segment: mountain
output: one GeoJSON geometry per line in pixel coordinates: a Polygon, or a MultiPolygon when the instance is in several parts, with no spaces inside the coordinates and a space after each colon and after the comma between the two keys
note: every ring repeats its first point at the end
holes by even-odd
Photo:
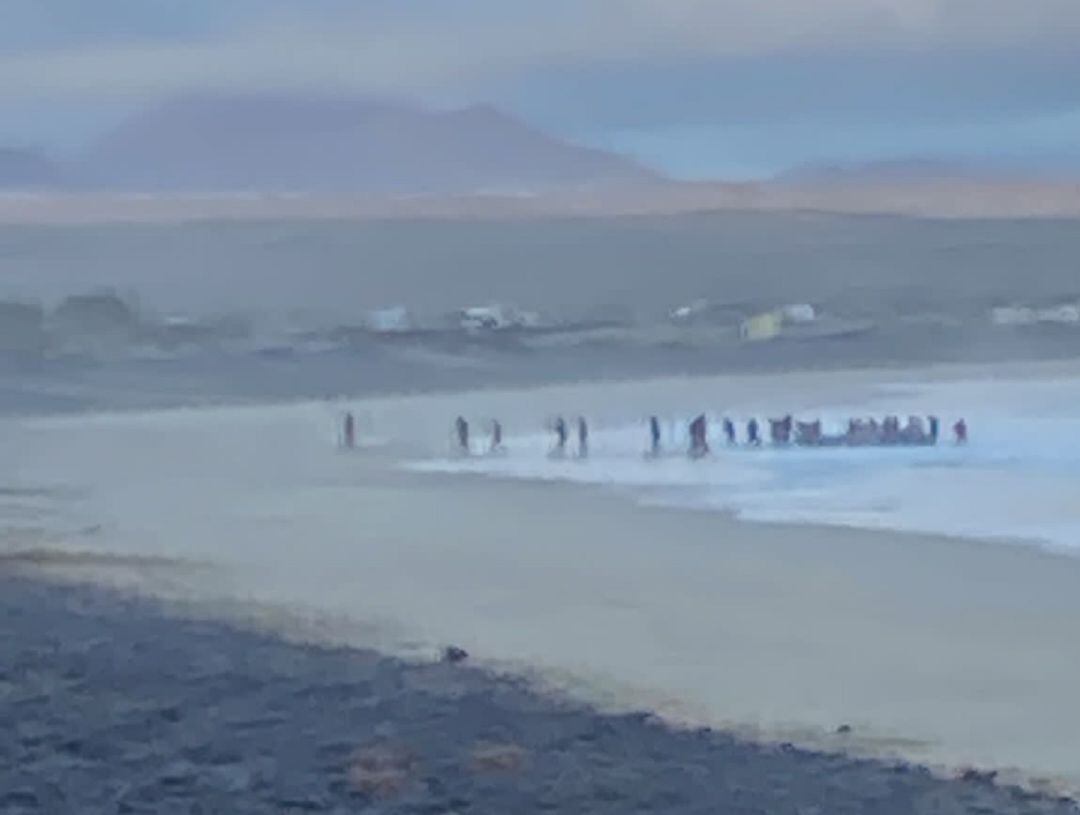
{"type": "Polygon", "coordinates": [[[43,155],[33,150],[0,147],[0,188],[38,188],[54,186],[60,181],[62,173],[57,165],[43,155]]]}
{"type": "Polygon", "coordinates": [[[1007,173],[1004,168],[988,163],[925,157],[913,157],[872,161],[863,163],[809,164],[801,165],[778,175],[774,180],[785,183],[806,184],[828,184],[918,182],[941,180],[990,180],[1002,178],[1007,173]]]}
{"type": "Polygon", "coordinates": [[[134,117],[93,145],[81,162],[81,180],[98,187],[147,191],[206,192],[241,191],[351,193],[465,193],[482,191],[523,192],[570,186],[646,181],[656,176],[625,157],[557,140],[491,107],[479,106],[449,111],[435,111],[384,100],[259,96],[177,98],[134,117]]]}

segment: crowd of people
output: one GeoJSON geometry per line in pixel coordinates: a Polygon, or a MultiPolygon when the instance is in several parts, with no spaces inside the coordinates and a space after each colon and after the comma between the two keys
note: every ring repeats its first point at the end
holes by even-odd
{"type": "MultiPolygon", "coordinates": [[[[931,446],[938,443],[940,432],[940,420],[934,415],[924,417],[912,415],[903,424],[898,416],[888,416],[880,421],[874,417],[849,419],[845,431],[832,434],[825,433],[820,419],[809,421],[797,421],[790,414],[778,419],[769,419],[769,442],[775,446],[793,445],[814,447],[837,446],[931,446]]],[[[688,428],[688,454],[694,459],[709,453],[707,418],[702,413],[690,422],[688,428]]],[[[762,445],[761,427],[757,419],[751,418],[746,423],[744,442],[747,446],[758,447],[762,445]]],[[[661,436],[659,420],[654,416],[649,418],[650,434],[650,451],[654,456],[660,453],[661,436]]],[[[733,421],[725,416],[721,422],[723,436],[728,446],[739,445],[738,432],[733,421]]],[[[961,417],[952,426],[954,443],[965,444],[968,439],[967,422],[961,417]]]]}
{"type": "MultiPolygon", "coordinates": [[[[790,414],[778,419],[769,419],[769,443],[775,446],[791,445],[813,447],[844,446],[930,446],[938,443],[940,431],[940,420],[934,415],[923,417],[911,414],[904,423],[896,416],[886,416],[880,421],[876,418],[850,418],[843,432],[831,434],[824,433],[821,420],[797,421],[790,414]]],[[[687,429],[687,455],[695,460],[710,454],[708,420],[705,414],[700,414],[689,422],[687,429]]],[[[551,457],[567,456],[570,439],[570,425],[560,415],[550,423],[555,440],[550,452],[551,457]]],[[[455,445],[458,452],[467,455],[473,451],[469,422],[460,415],[454,422],[455,445]]],[[[658,458],[663,452],[661,423],[656,415],[648,417],[649,441],[647,455],[658,458]]],[[[576,419],[577,458],[586,458],[589,452],[589,426],[584,416],[576,419]]],[[[761,425],[755,417],[746,421],[743,443],[751,447],[762,447],[761,425]]],[[[499,420],[491,420],[487,451],[494,454],[503,451],[503,429],[499,420]]],[[[726,444],[731,447],[738,446],[740,442],[737,426],[729,417],[721,419],[721,431],[726,444]]],[[[344,418],[342,444],[351,450],[355,445],[355,419],[349,412],[344,418]]],[[[967,444],[968,428],[965,420],[961,417],[951,426],[955,444],[967,444]]]]}

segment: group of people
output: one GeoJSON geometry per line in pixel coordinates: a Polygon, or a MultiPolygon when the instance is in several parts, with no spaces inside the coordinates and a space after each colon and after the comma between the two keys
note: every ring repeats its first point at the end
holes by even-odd
{"type": "MultiPolygon", "coordinates": [[[[467,420],[462,416],[458,416],[455,422],[455,435],[458,452],[468,455],[471,451],[470,426],[467,420]]],[[[490,434],[488,450],[491,453],[497,453],[503,450],[503,433],[502,424],[496,419],[492,419],[490,426],[490,434]]]]}
{"type": "MultiPolygon", "coordinates": [[[[844,433],[829,435],[823,433],[821,419],[808,422],[795,420],[790,414],[782,418],[769,420],[769,441],[775,446],[794,444],[798,446],[924,446],[937,444],[940,431],[940,420],[932,415],[925,418],[911,415],[903,425],[897,416],[887,416],[880,422],[876,419],[850,419],[844,433]]],[[[707,416],[701,413],[688,424],[688,455],[692,458],[699,458],[709,453],[707,416]]],[[[650,443],[649,454],[654,457],[661,453],[661,424],[655,415],[649,418],[650,443]]],[[[751,418],[746,422],[745,443],[754,448],[762,445],[761,427],[757,419],[751,418]]],[[[725,416],[721,423],[722,432],[728,447],[739,444],[735,423],[725,416]]],[[[969,438],[966,420],[960,418],[952,426],[955,444],[965,444],[969,438]]]]}
{"type": "MultiPolygon", "coordinates": [[[[779,419],[769,419],[769,441],[776,446],[910,446],[933,445],[938,442],[941,421],[935,416],[909,416],[905,424],[897,416],[887,416],[879,422],[876,418],[851,418],[842,434],[824,435],[820,419],[809,422],[797,421],[789,414],[779,419]]],[[[706,414],[699,414],[688,425],[688,455],[695,460],[709,454],[708,423],[706,414]]],[[[566,456],[570,433],[569,424],[560,415],[550,424],[555,437],[551,453],[553,457],[566,456]]],[[[466,455],[471,453],[470,424],[464,417],[458,416],[453,426],[457,451],[466,455]]],[[[648,455],[658,457],[662,452],[662,433],[660,419],[654,415],[648,419],[650,439],[648,455]]],[[[584,416],[576,419],[577,457],[586,458],[589,451],[589,426],[584,416]]],[[[356,423],[352,413],[346,413],[343,424],[342,444],[347,450],[356,446],[356,423]]],[[[499,420],[491,420],[488,452],[497,453],[503,450],[503,429],[499,420]]],[[[752,418],[746,422],[745,444],[756,448],[763,444],[758,419],[752,418]]],[[[738,435],[735,423],[725,416],[720,423],[727,446],[738,445],[738,435]]],[[[968,430],[965,419],[959,418],[952,427],[955,444],[967,444],[968,430]]]]}
{"type": "MultiPolygon", "coordinates": [[[[561,457],[566,455],[569,432],[568,425],[563,417],[559,416],[552,422],[552,428],[555,434],[555,444],[551,451],[552,457],[561,457]]],[[[589,431],[588,423],[584,417],[579,417],[576,423],[578,447],[577,454],[580,459],[588,456],[589,431]]]]}
{"type": "MultiPolygon", "coordinates": [[[[708,437],[708,421],[705,414],[699,414],[688,424],[688,434],[689,442],[688,455],[692,458],[701,458],[710,452],[708,437]]],[[[651,457],[658,457],[662,451],[662,433],[659,419],[655,415],[649,417],[650,444],[648,452],[651,457]]],[[[757,420],[752,418],[747,422],[746,429],[747,444],[757,446],[761,444],[760,429],[757,420]]],[[[729,446],[737,445],[737,431],[733,421],[725,416],[721,425],[725,440],[729,446]]]]}
{"type": "MultiPolygon", "coordinates": [[[[554,444],[550,452],[553,457],[566,456],[570,435],[569,425],[563,417],[559,416],[552,421],[551,428],[555,436],[554,444]]],[[[455,421],[455,444],[458,452],[467,455],[472,452],[469,422],[460,415],[455,421]]],[[[582,458],[587,457],[589,446],[589,427],[585,417],[580,417],[576,420],[577,456],[582,458]]],[[[497,453],[503,450],[503,429],[499,420],[492,420],[490,425],[491,429],[488,453],[497,453]]]]}

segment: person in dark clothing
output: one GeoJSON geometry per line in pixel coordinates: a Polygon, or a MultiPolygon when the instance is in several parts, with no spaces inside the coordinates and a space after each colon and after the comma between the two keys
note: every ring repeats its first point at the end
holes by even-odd
{"type": "Polygon", "coordinates": [[[936,443],[939,435],[939,421],[938,417],[932,415],[928,417],[929,436],[932,442],[936,443]]]}
{"type": "Polygon", "coordinates": [[[555,452],[562,454],[565,450],[568,433],[565,420],[560,416],[555,420],[554,429],[556,436],[556,441],[555,452]]]}
{"type": "Polygon", "coordinates": [[[502,440],[503,436],[501,423],[497,420],[492,420],[491,452],[496,452],[502,449],[502,440]]]}
{"type": "Polygon", "coordinates": [[[966,422],[962,417],[953,425],[954,434],[956,443],[961,445],[967,443],[968,439],[968,430],[966,422]]]}
{"type": "Polygon", "coordinates": [[[699,458],[707,454],[709,450],[707,439],[707,421],[705,415],[703,414],[695,418],[691,423],[689,428],[690,442],[689,454],[693,458],[699,458]]]}
{"type": "Polygon", "coordinates": [[[661,427],[658,419],[655,415],[650,417],[649,421],[650,435],[650,451],[653,456],[659,456],[661,449],[661,427]]]}
{"type": "Polygon", "coordinates": [[[345,414],[343,432],[343,444],[346,449],[353,449],[355,446],[355,420],[353,414],[350,412],[345,414]]]}
{"type": "Polygon", "coordinates": [[[722,427],[726,442],[730,446],[736,445],[736,430],[734,424],[730,418],[725,417],[722,422],[722,427]]]}
{"type": "Polygon", "coordinates": [[[761,443],[759,431],[759,425],[756,419],[752,418],[747,425],[747,443],[754,446],[760,446],[761,443]]]}
{"type": "Polygon", "coordinates": [[[882,439],[883,443],[892,445],[898,443],[900,439],[900,425],[898,417],[891,415],[884,418],[882,425],[882,439]]]}
{"type": "Polygon", "coordinates": [[[578,438],[578,457],[583,458],[588,457],[588,440],[589,432],[587,423],[585,417],[579,417],[577,424],[578,438]]]}
{"type": "Polygon", "coordinates": [[[468,423],[463,417],[459,416],[456,420],[455,425],[458,445],[460,452],[469,453],[469,427],[468,423]]]}

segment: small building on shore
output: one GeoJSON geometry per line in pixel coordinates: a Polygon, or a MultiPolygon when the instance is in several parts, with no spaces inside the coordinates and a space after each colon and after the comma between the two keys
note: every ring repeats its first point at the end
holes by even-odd
{"type": "Polygon", "coordinates": [[[399,333],[413,330],[414,322],[409,310],[403,306],[395,306],[371,311],[366,315],[365,326],[371,333],[382,334],[399,333]]]}
{"type": "Polygon", "coordinates": [[[992,324],[1002,326],[1023,326],[1043,324],[1080,325],[1080,304],[1069,302],[1041,308],[1019,305],[999,306],[991,309],[990,316],[992,324]]]}
{"type": "Polygon", "coordinates": [[[772,310],[749,317],[740,324],[739,333],[740,339],[746,342],[760,342],[774,339],[780,336],[783,325],[783,313],[778,310],[772,310]]]}
{"type": "Polygon", "coordinates": [[[539,323],[539,317],[534,313],[520,310],[512,306],[500,304],[466,307],[458,313],[459,326],[467,331],[494,331],[515,328],[536,327],[539,323]]]}

